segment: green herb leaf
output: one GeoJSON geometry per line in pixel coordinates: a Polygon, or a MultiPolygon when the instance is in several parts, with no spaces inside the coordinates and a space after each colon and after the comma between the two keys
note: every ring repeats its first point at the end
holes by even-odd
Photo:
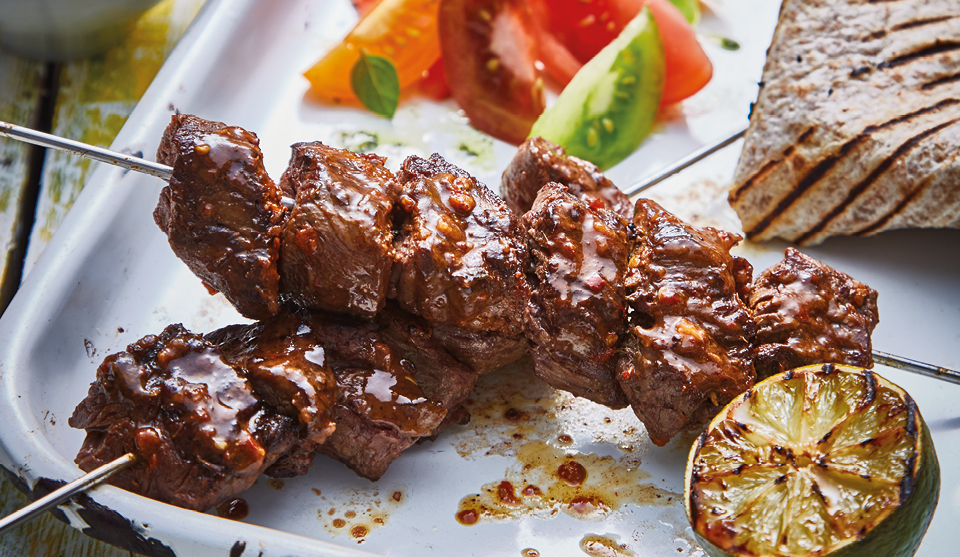
{"type": "Polygon", "coordinates": [[[397,107],[399,96],[399,82],[397,73],[393,64],[389,59],[379,56],[367,54],[361,50],[360,57],[352,69],[351,74],[351,84],[354,92],[365,107],[375,113],[392,119],[397,107]]]}

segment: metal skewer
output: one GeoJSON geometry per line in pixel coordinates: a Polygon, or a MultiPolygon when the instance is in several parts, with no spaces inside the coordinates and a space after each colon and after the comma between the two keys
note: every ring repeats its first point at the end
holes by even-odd
{"type": "Polygon", "coordinates": [[[43,512],[62,503],[76,494],[89,489],[104,481],[117,472],[130,466],[137,461],[137,457],[130,452],[115,460],[98,468],[74,481],[57,489],[45,496],[9,515],[0,520],[0,534],[24,522],[31,520],[43,512]]]}
{"type": "Polygon", "coordinates": [[[169,181],[172,174],[171,167],[136,157],[119,153],[91,145],[0,121],[0,136],[8,137],[32,144],[68,152],[102,162],[148,174],[169,181]]]}
{"type": "Polygon", "coordinates": [[[733,143],[745,135],[748,128],[744,128],[729,136],[712,144],[707,145],[679,160],[664,169],[660,170],[623,190],[628,196],[632,196],[654,186],[725,147],[733,143]]]}
{"type": "MultiPolygon", "coordinates": [[[[8,137],[32,144],[68,152],[84,157],[123,168],[143,173],[169,181],[172,176],[172,167],[140,158],[53,135],[12,124],[0,121],[0,136],[8,137]]],[[[294,200],[287,197],[281,197],[281,204],[288,209],[294,207],[294,200]]]]}
{"type": "MultiPolygon", "coordinates": [[[[0,121],[0,135],[43,146],[63,150],[133,170],[150,174],[168,180],[172,173],[171,167],[74,141],[0,121]]],[[[648,177],[624,190],[629,196],[645,190],[740,139],[747,132],[744,128],[725,138],[702,148],[681,159],[652,176],[648,177]]],[[[958,384],[960,384],[960,372],[882,352],[873,351],[873,357],[880,364],[958,384]]],[[[289,208],[293,206],[293,199],[283,197],[283,204],[289,208]]]]}

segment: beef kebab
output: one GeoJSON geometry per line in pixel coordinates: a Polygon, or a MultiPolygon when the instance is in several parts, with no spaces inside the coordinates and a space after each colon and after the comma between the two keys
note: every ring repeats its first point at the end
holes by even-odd
{"type": "Polygon", "coordinates": [[[655,444],[664,445],[681,430],[702,426],[724,405],[752,385],[757,378],[802,365],[826,362],[872,367],[870,336],[878,320],[875,290],[790,248],[783,262],[763,272],[753,283],[750,263],[729,253],[742,237],[708,227],[696,227],[682,221],[652,201],[640,199],[627,216],[617,189],[588,162],[564,155],[562,149],[537,137],[524,143],[503,175],[501,194],[525,210],[524,200],[535,199],[523,218],[536,267],[534,292],[528,305],[525,322],[535,373],[549,384],[614,408],[630,404],[655,444]],[[560,180],[539,189],[543,180],[560,180]]]}
{"type": "Polygon", "coordinates": [[[292,477],[305,474],[317,452],[342,461],[360,475],[376,481],[399,454],[420,439],[433,436],[465,416],[461,404],[473,387],[477,374],[454,359],[432,339],[426,322],[390,303],[375,321],[285,306],[272,318],[248,325],[232,325],[202,336],[191,333],[179,325],[170,325],[159,335],[150,335],[107,357],[97,371],[97,379],[68,422],[88,432],[76,461],[83,470],[90,471],[128,452],[139,455],[139,462],[113,476],[113,484],[164,502],[195,510],[204,510],[249,488],[261,473],[274,477],[292,477]]]}

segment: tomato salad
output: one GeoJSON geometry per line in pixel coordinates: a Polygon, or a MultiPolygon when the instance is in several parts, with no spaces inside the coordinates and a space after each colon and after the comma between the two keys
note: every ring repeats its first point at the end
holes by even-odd
{"type": "Polygon", "coordinates": [[[362,19],[346,38],[305,73],[314,98],[322,102],[363,106],[390,117],[399,96],[425,96],[439,101],[451,95],[465,112],[474,127],[504,141],[519,145],[534,131],[605,168],[632,152],[650,129],[658,106],[679,102],[701,89],[712,77],[712,65],[699,44],[692,26],[699,19],[699,0],[353,0],[362,19]],[[563,89],[557,103],[546,114],[544,87],[563,89]],[[359,75],[370,68],[387,68],[384,76],[359,75]],[[396,91],[381,91],[376,84],[385,83],[396,91]],[[393,102],[393,108],[385,111],[375,108],[393,102]]]}

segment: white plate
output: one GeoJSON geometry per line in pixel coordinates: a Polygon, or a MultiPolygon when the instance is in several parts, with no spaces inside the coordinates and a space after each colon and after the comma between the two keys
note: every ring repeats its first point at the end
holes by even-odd
{"type": "MultiPolygon", "coordinates": [[[[105,486],[63,511],[73,525],[145,553],[187,555],[354,555],[362,550],[391,555],[518,555],[527,547],[545,555],[574,554],[592,539],[625,546],[639,555],[701,555],[687,527],[679,500],[686,449],[683,439],[661,449],[652,446],[630,411],[614,412],[532,384],[512,380],[486,381],[473,404],[474,423],[408,450],[376,485],[361,479],[338,463],[319,456],[309,474],[280,484],[263,479],[245,496],[252,513],[243,523],[179,509],[105,486]],[[461,499],[503,481],[529,481],[547,489],[559,458],[568,452],[587,467],[590,484],[602,489],[615,508],[587,521],[550,508],[466,527],[455,519],[461,499]],[[527,413],[531,419],[514,426],[502,418],[510,406],[527,413]],[[361,524],[370,530],[358,540],[349,531],[361,524]]],[[[210,297],[201,284],[172,254],[151,216],[162,183],[155,179],[103,166],[97,171],[0,322],[0,462],[25,487],[36,489],[81,474],[72,462],[84,435],[66,424],[104,356],[175,321],[201,333],[241,320],[221,297],[210,297]]],[[[348,1],[227,2],[210,0],[117,138],[114,148],[153,153],[174,109],[245,127],[261,137],[269,172],[278,177],[287,162],[291,142],[320,139],[335,145],[364,140],[357,132],[375,133],[393,168],[405,154],[438,151],[494,187],[514,148],[469,129],[450,102],[405,104],[392,123],[360,111],[316,106],[303,98],[307,85],[299,74],[348,30],[356,17],[348,1]]],[[[807,252],[875,287],[880,293],[881,323],[873,337],[877,349],[960,369],[960,234],[956,231],[906,231],[863,239],[836,239],[807,252]]],[[[735,38],[743,48],[734,53],[706,45],[715,66],[715,79],[635,154],[608,174],[623,186],[744,125],[778,12],[770,0],[725,0],[705,16],[700,31],[735,38]]],[[[912,392],[931,428],[943,467],[941,503],[919,555],[951,555],[960,539],[960,387],[880,367],[880,371],[912,392]]],[[[649,194],[686,219],[736,230],[739,224],[726,204],[723,186],[731,178],[739,144],[653,189],[649,194]]],[[[783,245],[748,245],[738,248],[759,270],[779,260],[783,245]]]]}

